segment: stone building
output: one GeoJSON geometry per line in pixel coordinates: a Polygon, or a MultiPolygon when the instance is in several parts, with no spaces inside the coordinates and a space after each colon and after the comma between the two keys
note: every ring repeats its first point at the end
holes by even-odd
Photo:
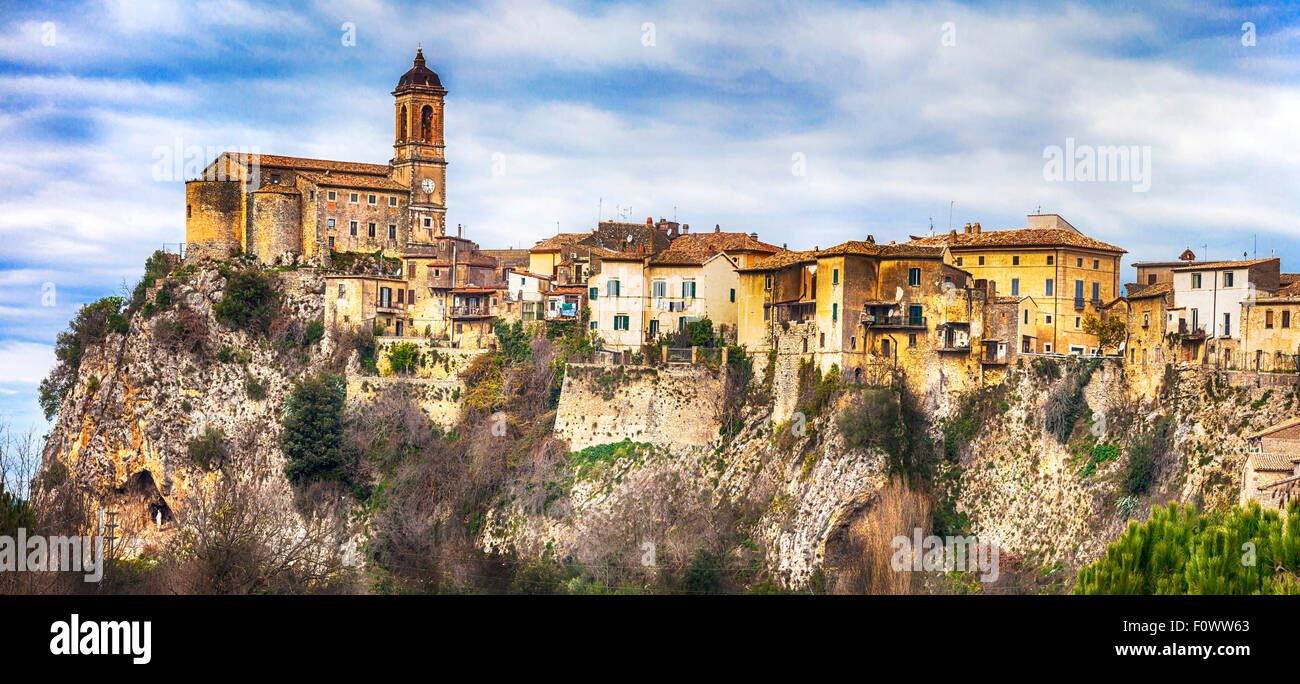
{"type": "Polygon", "coordinates": [[[1247,436],[1249,454],[1243,472],[1241,499],[1242,505],[1253,500],[1268,508],[1285,508],[1288,502],[1300,493],[1300,418],[1293,418],[1247,436]]]}
{"type": "Polygon", "coordinates": [[[1243,301],[1241,305],[1241,349],[1240,368],[1257,371],[1278,371],[1293,372],[1300,371],[1300,317],[1300,279],[1294,278],[1295,274],[1281,274],[1284,284],[1272,293],[1258,295],[1255,299],[1243,301]]]}
{"type": "Polygon", "coordinates": [[[811,360],[825,373],[835,366],[847,380],[874,383],[898,373],[912,390],[922,395],[927,389],[945,391],[977,386],[985,380],[985,365],[997,376],[1024,342],[1022,317],[1038,311],[1035,302],[1019,297],[998,300],[992,283],[972,278],[970,273],[946,262],[947,247],[910,244],[877,245],[869,235],[867,241],[851,241],[823,250],[778,252],[748,268],[739,269],[738,343],[755,353],[777,351],[777,363],[811,360]],[[985,325],[990,314],[1002,326],[996,330],[985,325]]]}
{"type": "Polygon", "coordinates": [[[1243,303],[1276,293],[1280,285],[1280,261],[1276,258],[1265,259],[1200,263],[1173,269],[1173,303],[1165,329],[1174,335],[1180,346],[1178,354],[1180,360],[1214,364],[1227,368],[1240,368],[1244,366],[1241,343],[1243,303]]]}
{"type": "Polygon", "coordinates": [[[955,230],[946,235],[923,237],[912,236],[911,244],[948,246],[952,265],[967,270],[976,278],[994,283],[996,291],[1011,296],[1031,295],[1038,304],[1040,311],[1035,341],[1037,353],[1095,353],[1098,348],[1096,336],[1083,332],[1083,321],[1088,313],[1099,314],[1102,306],[1120,295],[1120,261],[1125,250],[1084,235],[1058,214],[1030,215],[1025,229],[983,230],[979,223],[967,224],[961,234],[955,230]]]}
{"type": "Polygon", "coordinates": [[[447,225],[446,162],[443,118],[446,90],[418,49],[412,67],[400,78],[394,91],[394,155],[387,164],[321,160],[265,154],[247,155],[224,153],[207,166],[200,178],[186,182],[186,225],[187,259],[222,258],[239,251],[255,256],[265,265],[296,263],[325,268],[340,296],[327,298],[327,318],[355,325],[374,325],[394,336],[420,335],[451,341],[481,338],[483,308],[472,289],[492,289],[488,309],[501,304],[505,278],[503,259],[521,267],[528,259],[525,250],[502,250],[495,254],[485,253],[457,227],[453,234],[447,225]],[[364,274],[340,267],[360,253],[399,260],[397,275],[381,270],[364,274]]]}

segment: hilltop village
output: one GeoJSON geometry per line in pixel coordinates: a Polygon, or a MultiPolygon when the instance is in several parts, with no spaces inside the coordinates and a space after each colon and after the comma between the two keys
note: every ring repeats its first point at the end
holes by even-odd
{"type": "MultiPolygon", "coordinates": [[[[987,229],[974,222],[947,233],[879,243],[871,234],[833,246],[793,249],[764,242],[755,234],[646,218],[644,223],[601,221],[589,232],[562,233],[541,239],[530,249],[484,249],[448,224],[443,85],[420,51],[394,90],[394,156],[388,165],[225,153],[186,186],[186,264],[246,253],[268,266],[292,264],[318,269],[326,280],[326,325],[372,329],[386,341],[414,338],[456,349],[496,348],[493,320],[537,326],[576,321],[586,328],[604,362],[641,363],[651,344],[664,359],[694,359],[701,351],[658,345],[670,335],[707,325],[718,344],[803,360],[857,382],[895,376],[922,397],[996,384],[1020,356],[1071,355],[1116,357],[1138,390],[1156,388],[1168,364],[1205,364],[1227,370],[1296,372],[1300,365],[1300,274],[1282,272],[1279,258],[1206,262],[1186,250],[1174,261],[1136,263],[1134,282],[1124,282],[1121,247],[1089,237],[1058,214],[1030,214],[1024,228],[987,229]]],[[[1294,485],[1292,458],[1280,457],[1265,481],[1294,485]]]]}

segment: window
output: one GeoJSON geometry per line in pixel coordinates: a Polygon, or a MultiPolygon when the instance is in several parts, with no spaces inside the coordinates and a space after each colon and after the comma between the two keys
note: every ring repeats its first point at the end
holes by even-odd
{"type": "Polygon", "coordinates": [[[346,291],[346,284],[340,283],[338,286],[338,298],[344,298],[346,291]]]}
{"type": "Polygon", "coordinates": [[[1223,334],[1225,336],[1231,336],[1231,324],[1230,313],[1224,313],[1223,334]]]}
{"type": "Polygon", "coordinates": [[[396,239],[396,224],[389,224],[388,231],[388,236],[391,241],[396,239]]]}
{"type": "Polygon", "coordinates": [[[328,239],[328,248],[333,249],[335,245],[335,239],[332,235],[328,239]]]}
{"type": "Polygon", "coordinates": [[[763,314],[763,320],[767,322],[770,318],[770,308],[764,305],[763,314]]]}
{"type": "Polygon", "coordinates": [[[368,236],[372,238],[376,236],[376,224],[372,222],[368,224],[368,236]]]}
{"type": "Polygon", "coordinates": [[[923,307],[920,305],[909,305],[908,309],[909,311],[908,324],[914,326],[924,325],[923,312],[923,307]]]}
{"type": "Polygon", "coordinates": [[[367,200],[369,205],[375,205],[377,202],[377,196],[374,194],[369,194],[367,200]]]}
{"type": "Polygon", "coordinates": [[[276,173],[272,173],[274,174],[270,174],[271,184],[280,184],[280,174],[276,173]]]}
{"type": "Polygon", "coordinates": [[[1149,326],[1149,314],[1144,313],[1143,318],[1143,323],[1142,327],[1144,328],[1148,328],[1149,326]]]}
{"type": "Polygon", "coordinates": [[[1093,269],[1095,270],[1099,270],[1100,266],[1099,265],[1099,260],[1098,260],[1093,259],[1093,269]]]}
{"type": "Polygon", "coordinates": [[[1290,328],[1290,318],[1291,318],[1289,310],[1283,310],[1281,313],[1281,328],[1290,328]]]}
{"type": "Polygon", "coordinates": [[[397,196],[390,196],[388,199],[388,203],[391,208],[397,206],[397,196]]]}
{"type": "Polygon", "coordinates": [[[1051,353],[1052,351],[1052,344],[1050,343],[1045,343],[1044,345],[1044,349],[1045,353],[1051,353]]]}
{"type": "Polygon", "coordinates": [[[1078,330],[1081,326],[1081,318],[1077,316],[1076,316],[1074,320],[1074,328],[1078,330]]]}
{"type": "Polygon", "coordinates": [[[431,227],[431,218],[426,217],[423,219],[423,223],[424,227],[431,227]]]}
{"type": "Polygon", "coordinates": [[[387,287],[381,287],[379,291],[379,307],[391,307],[391,288],[387,287]]]}
{"type": "Polygon", "coordinates": [[[186,212],[187,218],[191,218],[192,216],[192,209],[191,205],[187,205],[186,208],[186,212]]]}
{"type": "Polygon", "coordinates": [[[597,299],[598,291],[598,287],[588,287],[589,293],[589,300],[593,300],[597,299]]]}
{"type": "Polygon", "coordinates": [[[407,271],[407,275],[408,279],[414,279],[416,276],[418,263],[414,261],[408,261],[407,271]]]}
{"type": "Polygon", "coordinates": [[[331,229],[335,227],[335,220],[334,218],[330,218],[328,219],[327,220],[327,224],[328,228],[332,228],[331,229]]]}
{"type": "Polygon", "coordinates": [[[683,281],[682,286],[682,297],[686,299],[692,299],[696,297],[696,285],[695,281],[691,280],[689,281],[683,281]]]}
{"type": "Polygon", "coordinates": [[[660,280],[652,281],[652,296],[658,298],[666,297],[666,281],[660,280]]]}
{"type": "Polygon", "coordinates": [[[1074,296],[1076,300],[1080,301],[1083,299],[1084,285],[1084,281],[1080,280],[1075,280],[1075,289],[1074,296]]]}
{"type": "Polygon", "coordinates": [[[1023,312],[1023,321],[1025,325],[1029,324],[1029,311],[1030,310],[1026,309],[1023,312]]]}
{"type": "Polygon", "coordinates": [[[656,336],[658,332],[659,328],[659,321],[652,319],[649,323],[649,332],[652,337],[656,336]]]}
{"type": "Polygon", "coordinates": [[[736,301],[736,291],[733,287],[730,290],[730,302],[733,303],[736,301]]]}
{"type": "Polygon", "coordinates": [[[620,314],[614,316],[614,330],[629,330],[629,316],[620,314]]]}
{"type": "Polygon", "coordinates": [[[397,289],[397,303],[400,304],[404,303],[404,299],[405,291],[404,289],[397,289]]]}
{"type": "Polygon", "coordinates": [[[1011,296],[1019,296],[1019,279],[1014,277],[1011,281],[1011,296]]]}
{"type": "Polygon", "coordinates": [[[1100,301],[1100,297],[1099,282],[1092,282],[1092,299],[1095,303],[1100,301]]]}
{"type": "Polygon", "coordinates": [[[1265,311],[1265,329],[1271,329],[1274,325],[1274,321],[1273,310],[1270,309],[1265,311]]]}
{"type": "Polygon", "coordinates": [[[909,335],[909,347],[914,349],[917,345],[917,336],[914,332],[909,335]]]}
{"type": "Polygon", "coordinates": [[[1047,265],[1053,265],[1054,263],[1054,256],[1050,255],[1048,256],[1047,257],[1047,265]]]}
{"type": "Polygon", "coordinates": [[[961,266],[963,265],[963,258],[961,257],[957,257],[956,260],[956,265],[960,267],[961,266]]]}
{"type": "Polygon", "coordinates": [[[1224,273],[1224,287],[1233,287],[1233,279],[1234,273],[1230,271],[1224,273]]]}
{"type": "Polygon", "coordinates": [[[1045,279],[1045,295],[1049,297],[1054,296],[1054,279],[1045,279]]]}
{"type": "Polygon", "coordinates": [[[332,201],[336,200],[336,191],[330,190],[327,194],[327,200],[332,201]]]}
{"type": "Polygon", "coordinates": [[[768,273],[765,277],[765,290],[771,291],[772,287],[772,275],[768,273]]]}
{"type": "Polygon", "coordinates": [[[1083,259],[1081,258],[1077,258],[1076,261],[1076,266],[1080,268],[1084,267],[1083,266],[1083,259]]]}
{"type": "Polygon", "coordinates": [[[353,203],[357,203],[358,201],[358,193],[350,193],[350,202],[353,203]]]}
{"type": "Polygon", "coordinates": [[[832,276],[832,285],[839,285],[839,269],[833,269],[832,276]]]}
{"type": "Polygon", "coordinates": [[[1150,284],[1155,284],[1157,278],[1156,274],[1149,274],[1147,283],[1150,284]]]}
{"type": "Polygon", "coordinates": [[[1019,265],[1020,263],[1020,257],[1018,256],[1013,256],[1013,265],[1019,265]]]}
{"type": "Polygon", "coordinates": [[[309,200],[314,200],[315,198],[315,191],[316,190],[313,189],[309,190],[309,200]]]}
{"type": "Polygon", "coordinates": [[[825,345],[825,333],[820,333],[819,336],[819,347],[824,347],[825,345]]]}
{"type": "Polygon", "coordinates": [[[608,281],[607,282],[607,296],[618,297],[620,290],[620,285],[619,280],[613,279],[608,281]]]}
{"type": "Polygon", "coordinates": [[[882,355],[886,356],[886,357],[890,355],[890,342],[888,338],[882,338],[880,347],[882,355]]]}
{"type": "Polygon", "coordinates": [[[982,265],[981,266],[985,264],[985,257],[983,256],[979,256],[978,259],[978,265],[982,265]]]}
{"type": "Polygon", "coordinates": [[[1202,281],[1202,274],[1198,273],[1193,273],[1191,277],[1191,289],[1200,289],[1202,281]]]}
{"type": "Polygon", "coordinates": [[[838,303],[832,303],[832,320],[837,322],[838,318],[838,303]]]}
{"type": "Polygon", "coordinates": [[[354,220],[350,222],[350,234],[354,236],[357,235],[358,222],[354,220]]]}
{"type": "Polygon", "coordinates": [[[919,286],[921,283],[921,268],[909,268],[909,286],[919,286]]]}
{"type": "Polygon", "coordinates": [[[590,329],[594,331],[595,330],[597,329],[597,321],[593,320],[591,321],[590,322],[590,329]]]}
{"type": "Polygon", "coordinates": [[[1051,314],[1047,314],[1045,317],[1045,323],[1049,325],[1053,323],[1053,318],[1051,314]]]}

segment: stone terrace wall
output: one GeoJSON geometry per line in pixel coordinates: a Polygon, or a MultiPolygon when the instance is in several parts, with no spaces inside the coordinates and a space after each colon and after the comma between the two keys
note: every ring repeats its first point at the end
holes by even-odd
{"type": "Polygon", "coordinates": [[[555,435],[567,440],[572,450],[629,439],[640,442],[649,442],[678,454],[695,447],[704,447],[717,438],[720,425],[718,418],[725,385],[725,372],[696,365],[672,365],[660,368],[582,364],[569,364],[564,381],[555,424],[555,435]]]}

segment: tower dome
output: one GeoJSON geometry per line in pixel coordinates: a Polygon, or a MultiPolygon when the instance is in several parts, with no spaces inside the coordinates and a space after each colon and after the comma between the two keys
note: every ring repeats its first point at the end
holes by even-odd
{"type": "Polygon", "coordinates": [[[426,67],[426,61],[422,54],[422,48],[417,48],[417,54],[415,58],[413,67],[400,78],[397,88],[401,89],[407,87],[425,87],[442,88],[439,76],[433,71],[426,67]]]}

